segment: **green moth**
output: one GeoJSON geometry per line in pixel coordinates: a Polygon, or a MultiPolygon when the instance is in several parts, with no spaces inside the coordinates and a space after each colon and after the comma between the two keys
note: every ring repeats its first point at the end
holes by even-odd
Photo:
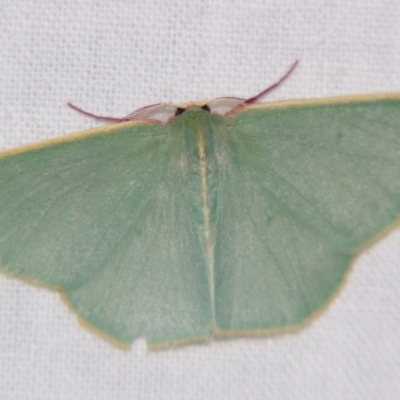
{"type": "Polygon", "coordinates": [[[2,272],[56,289],[80,319],[111,340],[127,345],[139,337],[145,337],[151,347],[174,345],[213,337],[267,334],[295,329],[306,323],[326,305],[341,285],[354,259],[364,247],[400,220],[400,95],[377,95],[257,104],[252,103],[283,80],[287,74],[278,83],[251,99],[224,98],[190,106],[155,105],[138,110],[114,125],[4,152],[0,156],[0,267],[2,272]]]}

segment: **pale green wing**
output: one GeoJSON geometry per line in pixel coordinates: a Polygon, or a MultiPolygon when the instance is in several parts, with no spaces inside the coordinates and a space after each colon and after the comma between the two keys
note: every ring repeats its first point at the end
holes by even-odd
{"type": "MultiPolygon", "coordinates": [[[[184,169],[176,167],[180,163],[190,163],[190,155],[185,156],[185,142],[179,132],[173,138],[163,125],[135,125],[131,124],[76,138],[12,154],[5,153],[0,159],[0,246],[1,268],[9,273],[55,286],[62,291],[78,315],[102,332],[121,342],[130,342],[138,336],[145,336],[150,343],[172,342],[209,334],[212,322],[208,280],[200,234],[194,221],[187,190],[189,179],[184,169]]],[[[189,182],[193,192],[200,197],[200,181],[189,182]]]]}
{"type": "Polygon", "coordinates": [[[270,331],[287,329],[301,323],[326,304],[343,280],[353,258],[364,244],[400,218],[400,99],[382,99],[367,101],[347,101],[322,104],[297,104],[284,107],[258,107],[240,112],[227,119],[227,131],[218,135],[218,150],[225,155],[219,171],[218,204],[216,212],[215,275],[216,321],[221,334],[270,331]]]}

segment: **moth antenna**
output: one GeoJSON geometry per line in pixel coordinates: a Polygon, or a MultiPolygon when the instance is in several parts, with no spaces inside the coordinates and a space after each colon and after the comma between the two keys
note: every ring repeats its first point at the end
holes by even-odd
{"type": "Polygon", "coordinates": [[[101,116],[88,112],[76,106],[69,102],[67,104],[71,109],[96,120],[108,122],[115,122],[117,123],[127,121],[127,119],[125,118],[117,118],[113,117],[101,116]]]}
{"type": "Polygon", "coordinates": [[[244,104],[250,104],[256,102],[258,99],[271,91],[276,88],[287,79],[297,66],[300,60],[296,60],[290,68],[286,73],[286,74],[281,77],[278,81],[271,85],[255,96],[248,99],[244,101],[244,104]]]}

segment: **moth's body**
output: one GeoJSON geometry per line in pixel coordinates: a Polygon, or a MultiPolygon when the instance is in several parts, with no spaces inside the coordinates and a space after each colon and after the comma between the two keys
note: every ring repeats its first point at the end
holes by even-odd
{"type": "Polygon", "coordinates": [[[199,236],[203,244],[208,274],[208,280],[211,304],[212,324],[210,328],[210,335],[216,326],[215,310],[214,265],[214,248],[217,201],[218,194],[217,190],[218,174],[223,168],[223,163],[227,161],[227,155],[222,145],[227,134],[227,126],[225,118],[202,109],[200,105],[192,104],[178,117],[168,124],[168,132],[171,142],[171,149],[178,149],[178,154],[170,156],[172,161],[176,158],[177,164],[187,169],[181,173],[187,176],[188,181],[185,186],[189,188],[197,186],[191,193],[191,200],[194,213],[200,222],[199,227],[199,236]],[[179,143],[185,143],[184,149],[180,147],[179,143]],[[201,198],[201,204],[198,203],[201,198]]]}

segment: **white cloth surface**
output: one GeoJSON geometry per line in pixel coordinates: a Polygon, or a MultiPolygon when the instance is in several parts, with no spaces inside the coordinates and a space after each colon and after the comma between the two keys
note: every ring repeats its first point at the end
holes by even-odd
{"type": "MultiPolygon", "coordinates": [[[[65,105],[68,100],[98,114],[122,116],[139,107],[159,102],[182,102],[228,96],[250,97],[280,77],[297,57],[302,62],[289,80],[265,100],[322,97],[340,95],[400,91],[400,3],[396,0],[361,0],[299,1],[295,0],[175,1],[60,1],[2,0],[0,4],[0,145],[3,149],[100,125],[68,109],[65,105]]],[[[55,293],[0,275],[0,399],[11,399],[196,399],[394,399],[400,396],[400,228],[363,253],[358,260],[344,289],[326,312],[299,333],[267,338],[226,340],[152,353],[147,352],[144,340],[138,340],[126,353],[116,349],[80,326],[55,293]]]]}

